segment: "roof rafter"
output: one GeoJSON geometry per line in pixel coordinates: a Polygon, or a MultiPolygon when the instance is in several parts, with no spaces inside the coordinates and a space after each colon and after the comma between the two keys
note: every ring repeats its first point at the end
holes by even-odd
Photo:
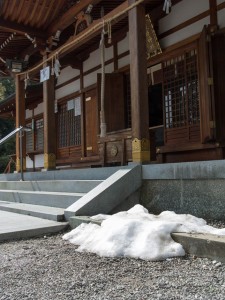
{"type": "Polygon", "coordinates": [[[8,21],[1,18],[0,19],[0,28],[3,30],[11,32],[16,32],[20,34],[24,34],[26,33],[34,37],[37,37],[42,39],[46,39],[46,33],[36,29],[32,28],[31,27],[22,25],[15,22],[8,21]]]}

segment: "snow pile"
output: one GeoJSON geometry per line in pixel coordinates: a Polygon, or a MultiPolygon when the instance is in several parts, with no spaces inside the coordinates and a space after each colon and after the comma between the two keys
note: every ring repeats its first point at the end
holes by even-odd
{"type": "Polygon", "coordinates": [[[123,256],[143,259],[146,260],[161,260],[177,256],[184,256],[185,252],[182,245],[173,241],[170,234],[174,232],[197,233],[208,233],[220,235],[225,235],[225,229],[217,229],[207,225],[205,220],[187,214],[179,215],[170,211],[166,211],[157,216],[149,213],[145,208],[140,205],[135,205],[133,208],[125,212],[120,212],[111,216],[105,215],[99,215],[92,218],[95,219],[104,219],[101,226],[94,224],[83,224],[63,236],[63,239],[80,246],[76,250],[81,252],[85,251],[95,253],[101,256],[114,257],[123,256]]]}

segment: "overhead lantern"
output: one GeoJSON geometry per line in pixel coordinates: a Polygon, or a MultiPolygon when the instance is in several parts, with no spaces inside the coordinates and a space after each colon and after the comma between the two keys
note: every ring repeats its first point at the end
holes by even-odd
{"type": "Polygon", "coordinates": [[[27,66],[28,62],[27,61],[17,60],[6,59],[6,65],[8,69],[14,73],[18,73],[24,71],[27,66]]]}

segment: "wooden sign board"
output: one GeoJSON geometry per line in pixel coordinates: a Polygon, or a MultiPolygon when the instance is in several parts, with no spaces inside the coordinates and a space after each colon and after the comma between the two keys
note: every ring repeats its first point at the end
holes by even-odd
{"type": "Polygon", "coordinates": [[[40,82],[43,82],[49,79],[50,77],[50,67],[48,66],[40,70],[40,82]]]}

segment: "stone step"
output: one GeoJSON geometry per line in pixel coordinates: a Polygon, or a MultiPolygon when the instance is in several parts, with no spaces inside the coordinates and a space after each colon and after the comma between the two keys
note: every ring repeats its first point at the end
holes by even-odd
{"type": "Polygon", "coordinates": [[[75,217],[70,217],[69,220],[69,224],[72,229],[76,228],[77,227],[83,223],[91,223],[99,225],[101,225],[102,220],[96,220],[92,219],[88,216],[73,216],[75,217]]]}
{"type": "Polygon", "coordinates": [[[0,242],[10,240],[25,238],[29,238],[39,236],[44,236],[50,234],[57,233],[66,230],[69,226],[67,222],[57,222],[50,220],[43,219],[26,215],[16,214],[18,213],[13,213],[5,211],[0,211],[0,242]]]}
{"type": "Polygon", "coordinates": [[[94,188],[102,182],[102,180],[45,180],[43,181],[0,181],[0,190],[13,190],[34,191],[59,192],[80,193],[86,193],[93,189],[94,188]]]}
{"type": "MultiPolygon", "coordinates": [[[[104,180],[106,179],[118,170],[121,169],[125,169],[130,167],[128,166],[119,166],[115,167],[93,168],[76,169],[56,170],[52,171],[32,172],[24,172],[24,180],[27,181],[34,181],[57,180],[104,180]]],[[[9,174],[0,174],[0,181],[20,181],[21,179],[21,174],[19,173],[11,173],[9,174]]]]}
{"type": "Polygon", "coordinates": [[[62,208],[67,208],[79,199],[85,195],[85,193],[67,193],[53,192],[35,191],[31,191],[11,190],[0,190],[0,199],[4,201],[9,202],[23,203],[37,205],[62,208]]]}
{"type": "Polygon", "coordinates": [[[27,204],[23,203],[8,202],[4,201],[0,201],[0,210],[2,211],[6,211],[21,214],[27,215],[44,219],[46,219],[60,222],[64,220],[64,209],[60,208],[44,206],[27,204]]]}

